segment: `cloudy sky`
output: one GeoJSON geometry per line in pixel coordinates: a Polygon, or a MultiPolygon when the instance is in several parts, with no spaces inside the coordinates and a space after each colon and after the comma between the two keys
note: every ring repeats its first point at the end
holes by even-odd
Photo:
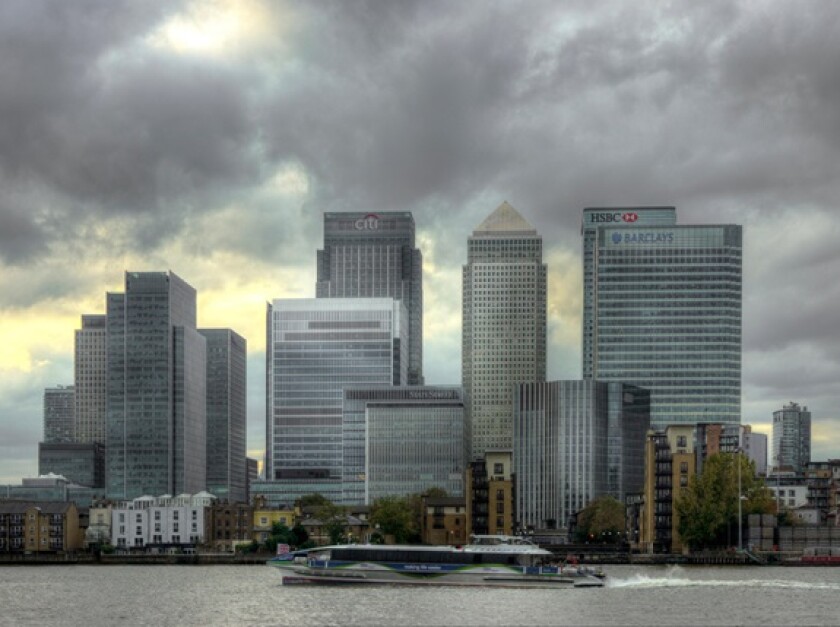
{"type": "Polygon", "coordinates": [[[124,270],[173,270],[199,291],[199,326],[232,326],[249,341],[249,453],[261,458],[264,442],[264,307],[272,297],[314,297],[315,262],[324,211],[412,211],[424,257],[426,378],[431,384],[460,381],[460,272],[470,231],[506,199],[543,234],[549,270],[549,377],[580,377],[580,219],[583,206],[674,205],[681,223],[737,223],[745,226],[743,420],[767,432],[772,411],[791,399],[810,406],[814,417],[814,460],[840,456],[840,262],[837,206],[840,180],[840,4],[827,2],[594,2],[301,1],[5,0],[0,9],[0,484],[37,472],[37,441],[41,439],[43,388],[72,382],[73,332],[82,313],[104,313],[106,291],[121,291],[124,270]]]}

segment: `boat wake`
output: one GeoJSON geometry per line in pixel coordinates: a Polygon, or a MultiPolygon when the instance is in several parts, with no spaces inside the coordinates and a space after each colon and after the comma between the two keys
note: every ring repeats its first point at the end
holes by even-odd
{"type": "Polygon", "coordinates": [[[840,592],[840,583],[815,583],[778,579],[696,579],[688,577],[682,569],[675,569],[670,571],[664,576],[658,577],[639,574],[624,579],[608,578],[607,583],[607,588],[633,588],[637,589],[670,588],[730,587],[768,589],[831,590],[840,592]]]}

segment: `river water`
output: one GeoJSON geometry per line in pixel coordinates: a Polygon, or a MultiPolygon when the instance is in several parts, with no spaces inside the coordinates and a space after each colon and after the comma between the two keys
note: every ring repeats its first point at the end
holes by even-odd
{"type": "Polygon", "coordinates": [[[279,572],[267,566],[22,566],[0,567],[0,624],[5,625],[384,625],[576,625],[840,625],[840,568],[746,567],[673,567],[609,566],[606,588],[556,590],[428,587],[379,587],[281,586],[279,572]]]}

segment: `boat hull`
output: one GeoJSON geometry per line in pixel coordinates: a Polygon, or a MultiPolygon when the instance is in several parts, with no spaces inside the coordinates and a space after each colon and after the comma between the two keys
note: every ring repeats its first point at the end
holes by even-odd
{"type": "Polygon", "coordinates": [[[425,564],[363,564],[305,565],[287,563],[273,565],[282,571],[283,585],[308,584],[427,585],[442,586],[483,586],[529,588],[559,588],[600,587],[604,585],[603,579],[588,573],[583,573],[576,570],[519,568],[502,566],[488,566],[448,568],[431,568],[425,564]]]}

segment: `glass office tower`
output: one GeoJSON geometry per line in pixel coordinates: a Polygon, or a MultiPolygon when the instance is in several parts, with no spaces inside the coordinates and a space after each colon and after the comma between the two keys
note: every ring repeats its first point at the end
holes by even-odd
{"type": "Polygon", "coordinates": [[[406,381],[408,358],[404,349],[408,333],[406,312],[403,303],[390,298],[318,298],[314,299],[278,299],[268,306],[266,481],[279,481],[287,485],[290,497],[302,489],[307,493],[318,492],[336,502],[341,501],[342,457],[342,412],[343,390],[346,386],[401,385],[406,381]]]}
{"type": "Polygon", "coordinates": [[[644,457],[645,435],[650,425],[650,395],[648,391],[634,386],[589,380],[524,383],[518,386],[514,412],[514,470],[516,477],[516,510],[521,524],[539,529],[558,529],[568,526],[569,517],[597,497],[608,494],[623,502],[627,494],[641,491],[644,484],[644,457]]]}
{"type": "Polygon", "coordinates": [[[103,315],[81,315],[81,328],[75,331],[74,361],[75,383],[76,392],[75,397],[75,441],[81,443],[99,443],[104,445],[106,438],[107,359],[107,317],[103,315]]]}
{"type": "Polygon", "coordinates": [[[479,458],[488,450],[512,449],[513,445],[512,413],[515,384],[528,381],[544,381],[546,369],[546,265],[542,263],[542,237],[509,203],[504,202],[476,229],[468,240],[468,259],[462,273],[462,380],[466,395],[471,437],[471,459],[479,458]]]}
{"type": "Polygon", "coordinates": [[[317,253],[317,273],[316,296],[320,298],[340,298],[391,297],[404,303],[408,314],[407,328],[408,385],[423,385],[423,308],[422,253],[415,246],[415,222],[410,212],[384,212],[380,213],[324,213],[324,246],[317,253]]]}
{"type": "Polygon", "coordinates": [[[651,425],[658,429],[674,423],[695,424],[699,422],[741,423],[742,226],[732,225],[677,225],[674,207],[646,207],[638,208],[587,208],[582,215],[584,295],[582,360],[584,378],[629,383],[651,390],[651,425]]]}
{"type": "Polygon", "coordinates": [[[230,329],[200,329],[199,333],[205,338],[207,358],[206,381],[207,399],[206,474],[207,490],[222,502],[235,503],[248,503],[246,434],[247,422],[247,344],[244,338],[230,329]]]}
{"type": "Polygon", "coordinates": [[[196,291],[172,272],[127,272],[125,276],[125,292],[107,294],[108,373],[107,398],[106,492],[109,499],[129,500],[144,495],[195,493],[206,489],[206,342],[196,329],[196,291]]]}
{"type": "Polygon", "coordinates": [[[468,439],[465,416],[463,388],[447,386],[345,387],[343,398],[343,504],[348,505],[368,504],[383,496],[403,496],[420,493],[432,487],[444,488],[450,496],[463,496],[463,478],[468,452],[468,439]]]}
{"type": "Polygon", "coordinates": [[[43,399],[43,419],[44,443],[71,443],[75,441],[75,388],[71,385],[45,389],[43,399]]]}

